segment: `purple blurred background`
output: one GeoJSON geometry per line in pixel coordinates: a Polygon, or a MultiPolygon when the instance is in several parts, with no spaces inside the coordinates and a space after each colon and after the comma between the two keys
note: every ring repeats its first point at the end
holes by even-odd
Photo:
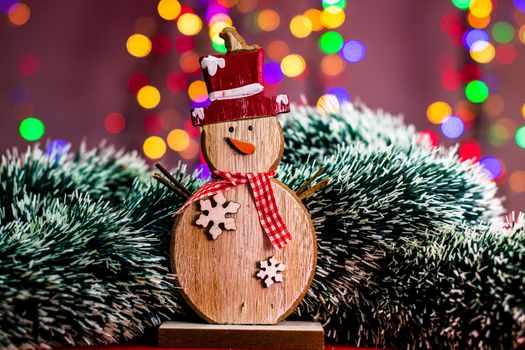
{"type": "MultiPolygon", "coordinates": [[[[525,6],[522,1],[491,1],[490,23],[483,28],[495,50],[495,57],[485,64],[472,60],[462,40],[473,25],[467,20],[470,11],[457,8],[458,1],[374,0],[320,1],[232,0],[181,1],[183,13],[195,12],[202,20],[202,28],[197,35],[183,36],[176,20],[163,20],[157,11],[158,0],[112,0],[104,1],[82,0],[25,0],[22,4],[15,0],[0,0],[0,125],[0,148],[2,152],[14,146],[23,147],[31,143],[20,136],[19,127],[26,117],[36,117],[45,124],[45,133],[40,140],[65,140],[77,147],[84,139],[91,147],[106,138],[110,143],[143,152],[145,140],[153,135],[165,140],[173,129],[184,131],[191,141],[182,145],[180,152],[167,147],[165,152],[157,153],[163,163],[172,165],[181,159],[195,167],[200,163],[197,151],[198,131],[188,125],[191,100],[188,94],[189,83],[202,78],[199,70],[193,70],[195,57],[215,52],[208,35],[213,11],[226,14],[248,43],[257,43],[267,49],[266,60],[271,63],[268,47],[277,40],[284,41],[290,54],[300,54],[306,62],[306,71],[297,77],[279,77],[277,84],[269,84],[269,89],[288,93],[292,102],[299,102],[302,94],[313,104],[332,87],[340,87],[347,91],[352,101],[359,100],[371,107],[402,115],[420,130],[428,130],[444,145],[461,144],[468,155],[479,145],[481,149],[477,158],[489,156],[488,167],[502,194],[507,197],[506,205],[509,210],[522,210],[525,203],[525,149],[519,146],[517,132],[525,123],[523,80],[525,76],[525,6]],[[334,4],[343,9],[345,17],[342,25],[310,32],[304,39],[291,35],[290,24],[291,19],[311,8],[321,10],[334,4]],[[366,55],[353,64],[337,53],[322,64],[328,54],[319,49],[319,37],[328,31],[339,32],[345,40],[359,40],[366,48],[366,55]],[[427,117],[427,107],[437,101],[445,101],[460,118],[465,130],[450,138],[441,131],[440,123],[432,124],[427,117]],[[154,109],[145,109],[136,102],[136,85],[129,79],[137,74],[147,78],[149,84],[158,88],[162,99],[154,109]],[[465,84],[474,77],[489,85],[490,95],[483,105],[468,103],[465,98],[465,84]],[[153,51],[144,57],[133,57],[126,48],[127,39],[134,33],[144,34],[153,41],[153,51]],[[495,23],[505,22],[515,29],[511,40],[504,39],[505,33],[493,30],[495,23]],[[279,25],[271,30],[273,17],[263,10],[273,10],[279,15],[279,25]],[[332,67],[341,65],[341,72],[332,67]]],[[[273,60],[277,63],[278,50],[273,50],[273,60]]]]}

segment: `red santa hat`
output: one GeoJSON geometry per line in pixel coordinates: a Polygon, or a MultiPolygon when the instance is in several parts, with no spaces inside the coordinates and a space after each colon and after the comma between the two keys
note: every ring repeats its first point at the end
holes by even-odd
{"type": "Polygon", "coordinates": [[[200,63],[209,95],[210,105],[206,107],[191,109],[192,122],[194,126],[237,120],[271,116],[290,111],[288,96],[284,94],[269,96],[264,96],[263,74],[264,50],[254,45],[248,46],[234,28],[227,28],[220,34],[225,40],[229,53],[222,55],[208,55],[200,58],[200,63]]]}

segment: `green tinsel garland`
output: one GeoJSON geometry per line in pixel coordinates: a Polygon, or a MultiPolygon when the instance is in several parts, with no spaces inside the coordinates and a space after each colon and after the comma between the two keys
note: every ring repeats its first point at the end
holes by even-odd
{"type": "MultiPolygon", "coordinates": [[[[286,151],[278,176],[292,188],[296,188],[323,164],[333,182],[304,202],[310,211],[318,234],[319,258],[315,281],[293,317],[324,322],[329,340],[363,346],[385,346],[397,348],[515,348],[524,342],[525,235],[522,222],[511,229],[479,226],[479,222],[498,219],[503,211],[493,183],[486,180],[477,166],[458,161],[454,150],[434,150],[398,118],[346,103],[340,113],[324,117],[310,107],[297,107],[284,120],[286,151]]],[[[137,155],[102,146],[93,150],[82,149],[76,153],[60,150],[47,155],[35,147],[24,154],[8,153],[0,161],[0,346],[50,346],[104,344],[125,341],[143,333],[144,329],[171,318],[184,318],[185,306],[176,289],[174,276],[169,274],[169,234],[173,221],[172,214],[183,201],[150,179],[149,169],[137,155]]],[[[191,190],[197,189],[202,183],[181,166],[173,172],[191,190]]]]}

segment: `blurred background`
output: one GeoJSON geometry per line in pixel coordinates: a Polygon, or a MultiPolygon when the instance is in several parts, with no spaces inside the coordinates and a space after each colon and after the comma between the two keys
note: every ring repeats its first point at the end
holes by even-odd
{"type": "Polygon", "coordinates": [[[313,105],[323,105],[324,101],[362,101],[370,107],[404,115],[405,120],[431,136],[434,144],[459,145],[460,157],[481,162],[489,179],[497,182],[509,210],[524,210],[525,199],[525,0],[451,0],[429,1],[407,0],[311,0],[293,1],[271,0],[74,0],[0,0],[0,151],[37,142],[47,143],[48,149],[64,147],[69,142],[76,148],[84,141],[91,147],[106,139],[109,143],[140,151],[148,160],[174,165],[181,159],[192,167],[203,167],[199,146],[199,130],[191,126],[188,108],[206,105],[208,100],[198,61],[200,55],[225,52],[224,42],[217,36],[224,26],[234,25],[249,43],[257,43],[266,49],[265,80],[267,93],[287,92],[293,102],[306,101],[313,105]]]}

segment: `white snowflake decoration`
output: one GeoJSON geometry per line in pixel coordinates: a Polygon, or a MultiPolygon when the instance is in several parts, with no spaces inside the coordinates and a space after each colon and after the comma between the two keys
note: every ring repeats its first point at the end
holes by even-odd
{"type": "Polygon", "coordinates": [[[280,262],[273,256],[268,259],[260,261],[260,269],[257,275],[257,277],[261,279],[265,284],[267,288],[274,284],[274,282],[283,282],[283,276],[281,273],[286,269],[286,265],[280,262]]]}
{"type": "Polygon", "coordinates": [[[224,58],[215,57],[215,56],[208,55],[208,56],[202,59],[201,64],[201,68],[206,69],[207,69],[208,73],[210,76],[214,76],[216,74],[217,70],[218,67],[223,68],[225,67],[225,62],[224,58]]]}
{"type": "Polygon", "coordinates": [[[237,229],[234,218],[225,216],[228,214],[233,214],[237,212],[241,205],[232,201],[228,201],[222,193],[219,193],[213,196],[216,206],[213,205],[210,199],[207,199],[199,201],[201,213],[203,212],[198,218],[195,225],[207,228],[211,222],[212,223],[209,232],[214,240],[223,233],[223,229],[228,230],[235,230],[237,229]]]}

